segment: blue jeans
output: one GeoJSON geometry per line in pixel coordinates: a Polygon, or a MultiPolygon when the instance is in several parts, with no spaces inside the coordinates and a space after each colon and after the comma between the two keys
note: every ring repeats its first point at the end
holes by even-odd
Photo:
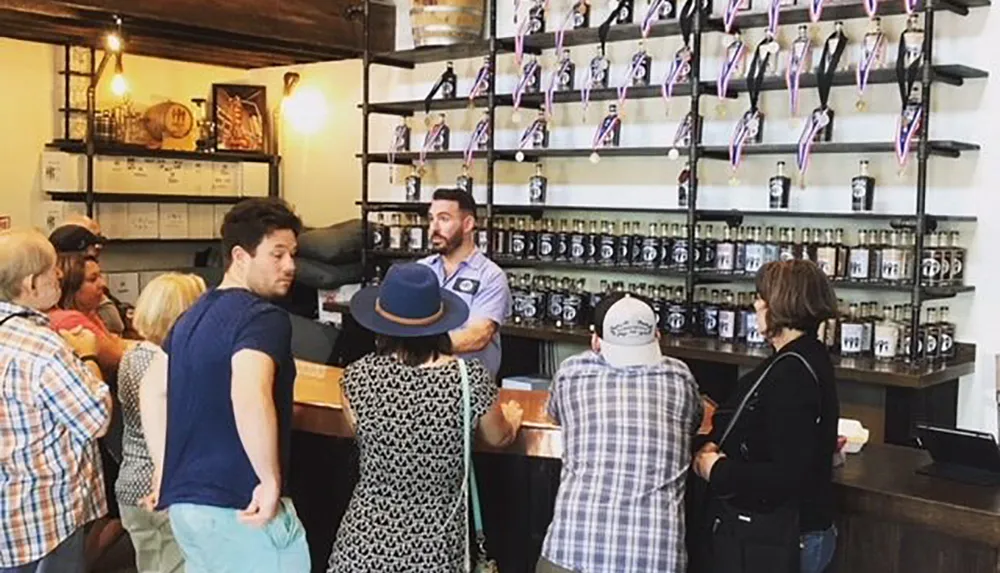
{"type": "Polygon", "coordinates": [[[276,516],[264,527],[258,528],[244,524],[237,519],[237,510],[192,504],[175,504],[169,507],[169,516],[174,535],[184,555],[187,573],[308,573],[310,569],[310,557],[304,530],[290,499],[283,498],[276,516]]]}
{"type": "Polygon", "coordinates": [[[52,551],[40,560],[31,563],[10,568],[0,567],[0,573],[84,573],[86,569],[84,549],[85,541],[85,527],[80,527],[52,551]]]}
{"type": "Polygon", "coordinates": [[[801,546],[800,557],[800,573],[824,573],[832,560],[835,552],[837,536],[837,530],[834,524],[828,529],[824,531],[811,532],[804,534],[800,537],[801,546]]]}

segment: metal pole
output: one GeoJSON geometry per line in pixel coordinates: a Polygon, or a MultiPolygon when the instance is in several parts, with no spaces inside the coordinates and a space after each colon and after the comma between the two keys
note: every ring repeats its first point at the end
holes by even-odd
{"type": "Polygon", "coordinates": [[[687,239],[688,257],[685,277],[686,304],[691,322],[689,326],[693,326],[693,322],[696,318],[691,311],[694,307],[694,294],[696,282],[695,269],[695,229],[697,222],[697,212],[698,170],[701,140],[700,139],[701,127],[700,104],[701,89],[700,80],[700,64],[703,17],[702,0],[695,0],[695,8],[692,38],[692,55],[690,79],[691,89],[691,100],[692,128],[689,145],[689,167],[690,171],[687,213],[688,228],[687,239]]]}
{"type": "Polygon", "coordinates": [[[102,60],[99,71],[96,67],[96,49],[90,48],[90,75],[87,93],[86,128],[85,139],[86,165],[86,185],[85,196],[86,214],[89,218],[94,216],[94,162],[96,151],[96,147],[94,139],[96,106],[96,88],[108,57],[106,52],[102,60]]]}
{"type": "Polygon", "coordinates": [[[497,34],[497,0],[489,0],[489,67],[492,77],[490,81],[487,99],[488,113],[488,125],[487,170],[486,179],[487,189],[486,210],[487,242],[486,248],[488,258],[493,256],[493,212],[495,173],[495,118],[496,102],[497,50],[498,45],[497,34]]]}
{"type": "MultiPolygon", "coordinates": [[[[369,245],[368,202],[369,172],[369,134],[370,74],[371,57],[370,48],[370,0],[363,0],[363,52],[362,56],[363,70],[363,91],[362,112],[363,118],[362,141],[362,164],[361,185],[362,189],[361,204],[361,213],[362,235],[364,243],[361,252],[361,260],[364,278],[368,276],[367,257],[369,245]]],[[[389,168],[394,168],[390,163],[389,168]]]]}
{"type": "Polygon", "coordinates": [[[64,47],[64,69],[65,73],[64,82],[64,89],[63,138],[65,140],[70,140],[71,92],[71,84],[72,78],[71,71],[72,67],[71,60],[71,46],[67,43],[64,47]]]}
{"type": "Polygon", "coordinates": [[[921,103],[923,119],[919,138],[916,201],[915,233],[913,265],[910,275],[912,283],[911,303],[913,311],[910,318],[911,334],[909,353],[910,360],[915,364],[920,358],[917,354],[920,343],[918,336],[922,311],[923,294],[922,275],[922,263],[926,225],[926,199],[928,162],[929,156],[930,106],[932,74],[934,22],[934,0],[924,0],[923,7],[925,26],[923,41],[923,58],[921,74],[921,103]]]}

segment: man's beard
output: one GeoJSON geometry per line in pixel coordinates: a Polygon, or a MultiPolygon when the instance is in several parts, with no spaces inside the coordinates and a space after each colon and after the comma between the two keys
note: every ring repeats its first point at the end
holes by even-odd
{"type": "Polygon", "coordinates": [[[460,232],[449,238],[439,234],[432,235],[432,248],[437,254],[447,255],[458,249],[463,244],[463,237],[460,232]],[[436,237],[444,240],[444,244],[439,247],[434,246],[433,239],[436,237]]]}

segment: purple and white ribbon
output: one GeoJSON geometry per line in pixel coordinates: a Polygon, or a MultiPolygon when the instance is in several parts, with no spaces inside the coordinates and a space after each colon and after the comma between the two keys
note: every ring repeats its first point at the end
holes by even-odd
{"type": "Polygon", "coordinates": [[[474,152],[478,147],[483,138],[488,136],[489,122],[489,117],[484,115],[477,124],[469,141],[466,146],[463,156],[463,164],[471,169],[474,152]]]}
{"type": "Polygon", "coordinates": [[[916,11],[919,0],[903,0],[904,9],[907,15],[913,14],[916,11]]]}
{"type": "Polygon", "coordinates": [[[886,36],[880,31],[876,34],[874,43],[869,51],[866,41],[862,42],[862,55],[856,72],[856,76],[858,91],[858,97],[862,99],[868,84],[870,74],[875,63],[881,56],[885,48],[886,42],[886,36]]]}
{"type": "Polygon", "coordinates": [[[771,37],[777,37],[777,31],[779,26],[781,3],[782,0],[769,0],[768,11],[768,22],[767,31],[771,37]]]}
{"type": "Polygon", "coordinates": [[[513,112],[515,115],[520,107],[523,96],[529,82],[534,76],[539,64],[537,59],[532,59],[524,66],[520,77],[513,93],[513,112]]]}
{"type": "Polygon", "coordinates": [[[815,109],[806,120],[798,142],[798,146],[796,158],[797,166],[801,174],[804,175],[808,168],[812,146],[816,139],[818,134],[829,124],[830,120],[827,109],[821,107],[815,109]]]}
{"type": "Polygon", "coordinates": [[[810,18],[811,22],[815,23],[819,21],[822,13],[825,0],[809,0],[809,10],[810,18]]]}
{"type": "Polygon", "coordinates": [[[759,110],[751,109],[743,114],[736,126],[729,147],[729,158],[731,167],[734,172],[737,170],[742,160],[743,152],[746,143],[756,137],[760,127],[761,116],[759,110]]]}
{"type": "Polygon", "coordinates": [[[592,147],[595,153],[598,149],[602,148],[605,137],[613,131],[620,121],[620,116],[616,113],[609,113],[603,120],[595,133],[592,144],[592,147]]]}
{"type": "Polygon", "coordinates": [[[636,72],[639,68],[647,59],[647,53],[643,47],[638,52],[633,55],[630,66],[625,76],[621,85],[617,88],[618,98],[618,109],[623,110],[629,87],[630,87],[636,72]]]}
{"type": "MultiPolygon", "coordinates": [[[[863,4],[866,12],[869,18],[873,18],[877,15],[879,0],[864,0],[863,4]]],[[[905,4],[908,0],[903,0],[905,4]]]]}
{"type": "MultiPolygon", "coordinates": [[[[602,67],[608,63],[603,54],[597,56],[592,59],[588,68],[587,76],[581,89],[581,98],[584,115],[589,107],[591,92],[597,82],[597,76],[595,73],[595,66],[600,66],[602,67]]],[[[601,73],[604,73],[602,68],[601,73]]]]}
{"type": "Polygon", "coordinates": [[[568,59],[560,62],[553,71],[545,91],[545,112],[548,117],[552,117],[554,106],[554,93],[560,77],[564,73],[568,73],[568,69],[572,62],[568,59]]]}
{"type": "Polygon", "coordinates": [[[560,25],[556,30],[554,35],[555,45],[555,53],[557,56],[562,53],[565,32],[572,22],[576,9],[574,4],[569,10],[560,25]]]}
{"type": "Polygon", "coordinates": [[[691,66],[691,52],[688,46],[684,45],[676,51],[673,59],[669,67],[663,83],[661,85],[661,91],[664,101],[668,102],[673,95],[673,91],[677,83],[686,81],[690,74],[691,66]]]}
{"type": "Polygon", "coordinates": [[[746,56],[746,46],[741,37],[737,35],[735,40],[727,47],[727,57],[720,71],[720,75],[717,85],[717,94],[720,99],[725,98],[728,90],[728,86],[737,69],[741,66],[746,56]]]}
{"type": "Polygon", "coordinates": [[[534,135],[545,129],[545,120],[541,118],[536,118],[523,133],[519,141],[518,148],[519,151],[523,149],[534,141],[534,135]]]}
{"type": "Polygon", "coordinates": [[[515,13],[516,30],[514,39],[515,51],[515,65],[520,68],[523,61],[525,36],[531,27],[530,18],[527,14],[519,22],[515,13]]]}
{"type": "Polygon", "coordinates": [[[653,0],[650,4],[648,9],[641,23],[641,28],[642,38],[647,38],[654,22],[658,21],[659,17],[659,13],[662,7],[668,0],[653,0]]]}
{"type": "Polygon", "coordinates": [[[724,29],[726,33],[731,33],[736,19],[736,16],[740,9],[743,0],[728,0],[724,11],[723,18],[724,29]]]}
{"type": "Polygon", "coordinates": [[[804,69],[811,65],[811,62],[807,61],[809,54],[809,40],[802,41],[798,39],[792,43],[790,51],[789,62],[786,71],[786,85],[789,91],[790,114],[793,116],[798,113],[798,106],[800,86],[800,80],[804,69]]]}
{"type": "Polygon", "coordinates": [[[897,159],[901,169],[905,168],[912,146],[914,138],[919,134],[922,122],[923,106],[919,104],[908,104],[902,111],[898,120],[895,139],[895,150],[897,159]],[[908,110],[912,110],[912,117],[907,117],[908,110]]]}
{"type": "Polygon", "coordinates": [[[491,78],[491,67],[489,61],[487,61],[480,67],[470,92],[469,97],[470,102],[476,98],[484,94],[488,89],[491,78]]]}
{"type": "Polygon", "coordinates": [[[693,128],[693,114],[689,111],[679,125],[675,133],[672,145],[674,149],[689,143],[693,128]]]}
{"type": "Polygon", "coordinates": [[[440,122],[433,125],[426,135],[421,149],[419,155],[418,166],[423,167],[426,162],[426,154],[430,148],[438,138],[445,125],[445,122],[440,122]]]}

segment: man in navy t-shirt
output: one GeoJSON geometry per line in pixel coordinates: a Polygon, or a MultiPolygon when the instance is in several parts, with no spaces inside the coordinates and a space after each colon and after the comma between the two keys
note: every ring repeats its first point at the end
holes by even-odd
{"type": "Polygon", "coordinates": [[[225,217],[222,227],[222,242],[228,266],[220,287],[206,294],[178,320],[163,345],[168,358],[154,363],[143,381],[140,402],[147,443],[161,479],[152,499],[159,509],[168,509],[173,532],[185,555],[188,573],[309,572],[310,565],[304,530],[285,491],[290,448],[293,387],[296,371],[291,350],[291,323],[286,313],[266,300],[287,294],[294,276],[299,218],[280,199],[248,199],[237,204],[225,217]]]}

